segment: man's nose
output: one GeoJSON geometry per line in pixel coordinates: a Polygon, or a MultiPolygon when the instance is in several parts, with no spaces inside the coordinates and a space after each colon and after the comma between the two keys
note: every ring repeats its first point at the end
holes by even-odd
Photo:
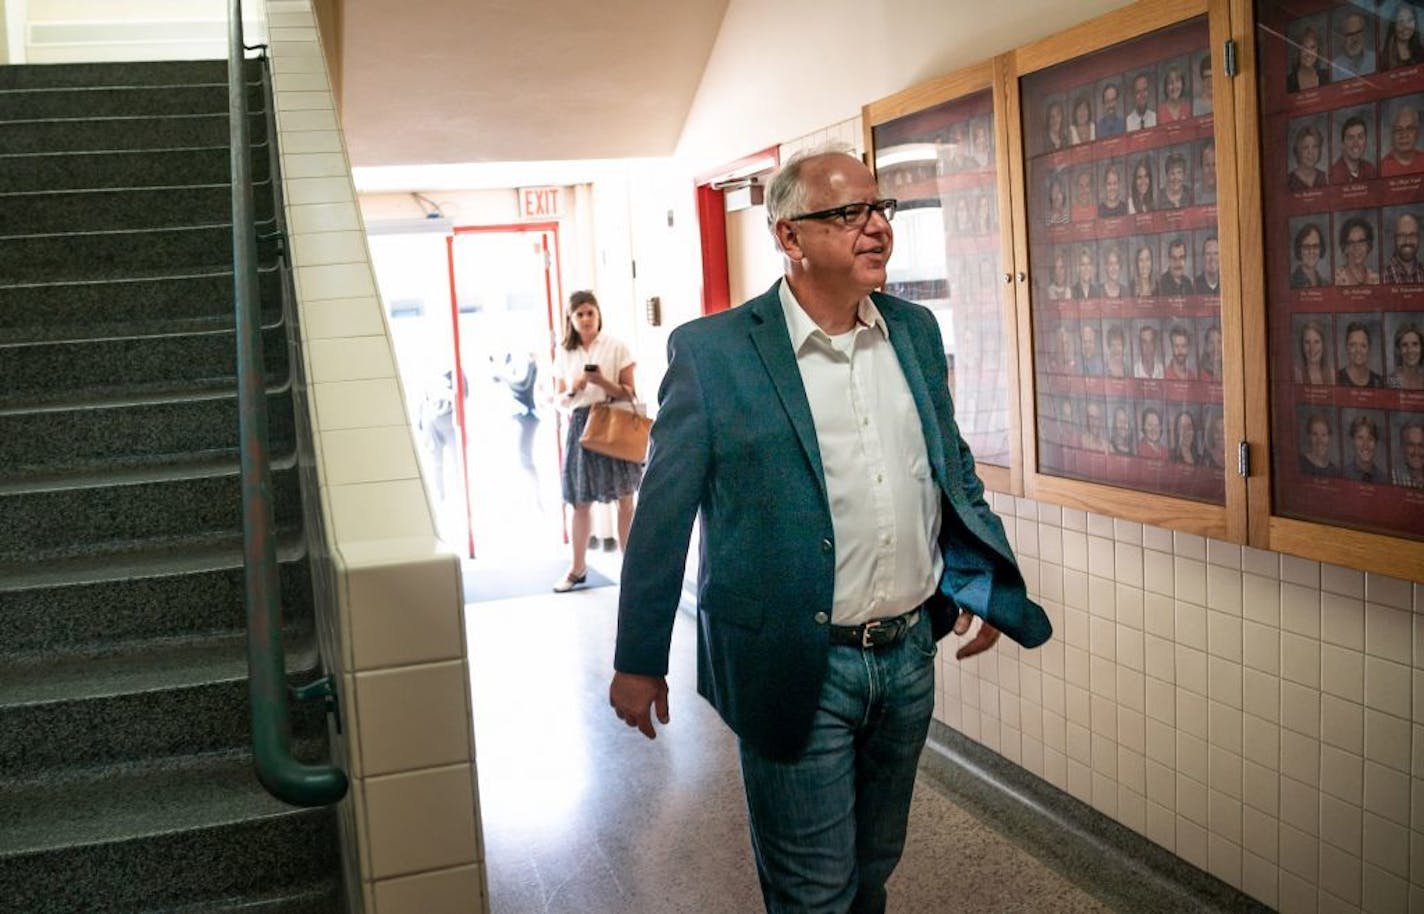
{"type": "Polygon", "coordinates": [[[863,231],[867,233],[885,234],[887,235],[892,232],[891,224],[889,218],[880,210],[872,209],[869,214],[863,231]]]}

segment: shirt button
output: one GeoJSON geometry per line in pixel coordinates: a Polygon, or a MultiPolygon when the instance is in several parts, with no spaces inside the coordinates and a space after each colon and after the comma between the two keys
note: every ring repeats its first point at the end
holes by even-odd
{"type": "Polygon", "coordinates": [[[869,424],[869,418],[865,416],[862,420],[862,426],[868,426],[869,424]]]}
{"type": "Polygon", "coordinates": [[[821,548],[823,553],[830,553],[833,549],[833,542],[829,539],[823,539],[821,542],[821,548]]]}
{"type": "Polygon", "coordinates": [[[883,474],[877,472],[876,479],[877,484],[883,483],[883,474]]]}
{"type": "Polygon", "coordinates": [[[829,616],[824,612],[817,612],[814,617],[814,621],[819,625],[825,625],[829,620],[829,616]]]}
{"type": "Polygon", "coordinates": [[[892,537],[889,535],[885,535],[882,539],[882,543],[885,545],[890,545],[892,537]]]}

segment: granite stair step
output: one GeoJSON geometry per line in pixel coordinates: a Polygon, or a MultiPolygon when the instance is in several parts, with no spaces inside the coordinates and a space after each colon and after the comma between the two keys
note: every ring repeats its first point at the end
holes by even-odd
{"type": "MultiPolygon", "coordinates": [[[[205,541],[242,532],[241,479],[236,460],[216,459],[202,462],[116,469],[100,474],[78,474],[0,483],[0,560],[0,569],[5,565],[108,553],[141,546],[184,548],[193,540],[205,541]]],[[[303,517],[295,455],[272,455],[271,490],[274,502],[274,523],[280,532],[299,528],[303,517]]]]}
{"type": "MultiPolygon", "coordinates": [[[[176,185],[146,188],[111,188],[32,192],[15,192],[0,194],[0,236],[61,234],[80,226],[90,232],[174,228],[190,225],[212,225],[231,221],[232,193],[230,182],[200,185],[176,185]]],[[[272,197],[270,187],[263,184],[255,186],[254,217],[262,223],[272,220],[272,197]]]]}
{"type": "MultiPolygon", "coordinates": [[[[234,282],[230,266],[210,271],[124,277],[102,280],[0,285],[0,343],[87,339],[142,335],[154,328],[174,332],[233,327],[234,282]]],[[[274,325],[280,316],[280,272],[274,265],[259,269],[258,289],[263,305],[263,324],[274,325]]]]}
{"type": "Polygon", "coordinates": [[[349,909],[344,905],[341,885],[334,877],[314,885],[304,885],[282,892],[267,892],[230,898],[206,900],[198,904],[164,909],[150,914],[348,914],[349,909]]]}
{"type": "MultiPolygon", "coordinates": [[[[86,559],[30,563],[21,568],[0,569],[0,659],[44,650],[74,652],[151,639],[176,639],[245,630],[245,585],[242,540],[237,535],[178,553],[169,550],[139,549],[86,559]]],[[[291,530],[278,541],[278,585],[285,626],[309,627],[313,589],[310,565],[300,533],[291,530]]]]}
{"type": "MultiPolygon", "coordinates": [[[[204,331],[72,341],[0,344],[0,408],[12,408],[61,402],[87,396],[186,389],[223,383],[236,386],[236,334],[231,328],[204,331]]],[[[263,330],[263,355],[268,386],[285,383],[289,373],[285,329],[281,324],[263,330]]]]}
{"type": "MultiPolygon", "coordinates": [[[[0,407],[0,482],[57,472],[94,471],[106,466],[127,466],[156,461],[177,460],[183,455],[237,458],[239,442],[239,412],[236,386],[225,384],[211,391],[176,391],[146,396],[120,395],[64,401],[40,407],[9,409],[0,407]]],[[[294,406],[289,383],[268,388],[268,443],[273,453],[291,453],[296,445],[294,406]]]]}
{"type": "MultiPolygon", "coordinates": [[[[13,65],[0,68],[0,90],[142,85],[153,86],[224,83],[228,80],[227,62],[224,58],[203,60],[127,61],[120,66],[102,63],[66,63],[13,65]]],[[[244,77],[250,82],[261,79],[258,61],[248,60],[244,77]]]]}
{"type": "MultiPolygon", "coordinates": [[[[10,153],[92,152],[222,145],[230,141],[229,116],[225,109],[220,113],[200,113],[153,118],[140,116],[0,121],[0,148],[10,153]]],[[[249,112],[249,141],[255,146],[267,143],[267,123],[265,111],[249,112]]]]}
{"type": "Polygon", "coordinates": [[[112,279],[123,276],[186,272],[207,272],[232,267],[232,232],[229,220],[219,223],[144,230],[118,230],[0,236],[0,282],[11,284],[53,281],[112,279]]]}
{"type": "Polygon", "coordinates": [[[346,914],[350,909],[342,902],[342,888],[334,877],[313,886],[297,886],[285,891],[271,891],[232,898],[212,898],[197,904],[186,904],[176,908],[165,907],[162,911],[148,911],[148,914],[346,914]]]}
{"type": "MultiPolygon", "coordinates": [[[[22,786],[96,768],[246,747],[251,739],[245,633],[237,632],[173,641],[151,640],[86,652],[19,655],[0,661],[0,794],[10,794],[22,786]]],[[[317,659],[310,631],[295,629],[285,633],[287,670],[291,684],[307,682],[316,677],[317,659]]],[[[293,737],[319,743],[325,728],[325,714],[318,702],[290,703],[289,714],[293,737]]]]}
{"type": "MultiPolygon", "coordinates": [[[[99,116],[129,116],[158,117],[199,113],[228,112],[228,86],[224,77],[223,81],[198,84],[58,87],[0,90],[0,121],[81,118],[99,116]]],[[[265,96],[260,85],[248,85],[247,102],[250,111],[264,110],[265,96]]]]}
{"type": "MultiPolygon", "coordinates": [[[[0,155],[0,193],[75,190],[117,187],[132,188],[225,183],[230,181],[230,154],[227,145],[172,149],[152,148],[107,152],[71,152],[0,155]]],[[[251,156],[254,181],[266,182],[270,173],[268,151],[263,146],[251,156]]]]}
{"type": "Polygon", "coordinates": [[[264,914],[328,914],[342,908],[318,904],[320,898],[340,900],[335,878],[339,865],[335,810],[291,808],[268,796],[256,781],[246,752],[227,752],[178,761],[97,772],[51,784],[39,784],[0,794],[0,895],[9,910],[31,914],[147,912],[248,911],[264,914]]]}

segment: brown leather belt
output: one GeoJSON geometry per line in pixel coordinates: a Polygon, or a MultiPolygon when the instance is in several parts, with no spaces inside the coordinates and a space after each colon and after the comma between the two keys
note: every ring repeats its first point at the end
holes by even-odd
{"type": "Polygon", "coordinates": [[[860,625],[851,626],[829,625],[829,642],[834,645],[858,647],[862,649],[872,649],[896,644],[903,640],[910,629],[920,621],[921,608],[917,607],[899,616],[869,621],[860,625]]]}

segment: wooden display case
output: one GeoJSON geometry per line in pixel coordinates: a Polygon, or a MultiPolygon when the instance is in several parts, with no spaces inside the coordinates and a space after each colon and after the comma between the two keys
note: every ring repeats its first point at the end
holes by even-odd
{"type": "Polygon", "coordinates": [[[899,200],[895,225],[896,247],[885,291],[927,305],[938,319],[949,364],[957,421],[988,489],[1022,495],[1017,445],[1020,438],[1019,404],[1013,390],[1018,373],[1014,313],[1008,183],[1002,60],[989,61],[864,106],[865,144],[883,196],[899,200]]]}
{"type": "Polygon", "coordinates": [[[1424,569],[1424,320],[1424,268],[1419,259],[1420,222],[1424,219],[1424,153],[1418,131],[1424,108],[1424,47],[1419,37],[1424,11],[1411,2],[1365,7],[1348,2],[1262,0],[1233,7],[1235,32],[1240,36],[1242,77],[1235,88],[1241,115],[1241,195],[1255,207],[1247,223],[1261,229],[1243,234],[1247,307],[1246,350],[1259,355],[1246,361],[1249,438],[1259,458],[1250,482],[1250,540],[1254,545],[1416,580],[1424,569]]]}
{"type": "Polygon", "coordinates": [[[887,290],[928,305],[941,317],[961,423],[990,489],[1414,580],[1424,568],[1424,195],[1424,0],[1397,0],[1367,8],[1345,0],[1145,0],[1043,40],[865,106],[866,143],[883,195],[900,199],[896,261],[887,290]]]}
{"type": "Polygon", "coordinates": [[[1030,497],[1237,542],[1246,539],[1246,488],[1237,463],[1244,432],[1236,198],[1233,192],[1234,104],[1228,80],[1215,80],[1230,22],[1226,3],[1204,1],[1139,3],[1013,52],[1006,67],[1016,262],[1028,277],[1016,286],[1021,375],[1022,442],[1025,488],[1030,497]]]}

